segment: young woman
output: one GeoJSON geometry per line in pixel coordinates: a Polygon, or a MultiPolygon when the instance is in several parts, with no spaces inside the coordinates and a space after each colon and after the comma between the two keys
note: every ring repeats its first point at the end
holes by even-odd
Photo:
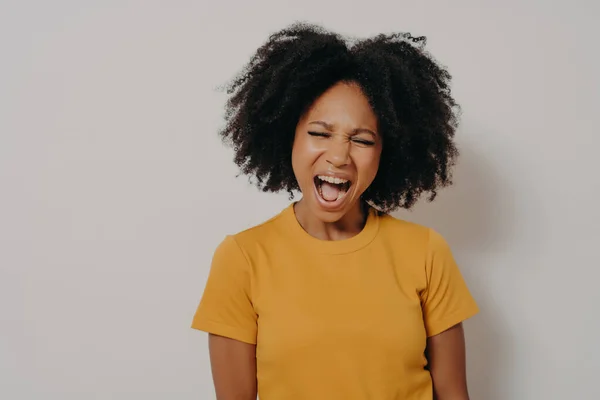
{"type": "Polygon", "coordinates": [[[392,217],[387,213],[401,207],[410,208],[423,193],[434,199],[437,189],[451,183],[451,168],[458,153],[453,140],[457,122],[457,107],[449,89],[450,75],[424,51],[425,39],[403,34],[383,35],[349,44],[340,36],[312,25],[296,24],[271,36],[230,87],[226,127],[221,134],[235,148],[235,163],[265,191],[301,191],[301,198],[259,226],[226,237],[215,251],[207,284],[191,326],[208,333],[213,378],[218,400],[277,400],[467,400],[464,335],[461,323],[478,311],[445,240],[434,230],[392,217]]]}

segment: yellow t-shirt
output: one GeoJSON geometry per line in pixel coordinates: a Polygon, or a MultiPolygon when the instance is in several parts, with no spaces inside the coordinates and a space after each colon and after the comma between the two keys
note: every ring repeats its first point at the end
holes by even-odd
{"type": "Polygon", "coordinates": [[[362,231],[352,238],[339,241],[324,241],[312,237],[300,226],[291,205],[265,223],[226,238],[216,250],[204,292],[192,324],[193,328],[256,345],[258,391],[260,400],[406,400],[432,400],[432,383],[424,354],[427,337],[435,335],[476,314],[478,310],[444,239],[434,231],[372,210],[362,231]]]}

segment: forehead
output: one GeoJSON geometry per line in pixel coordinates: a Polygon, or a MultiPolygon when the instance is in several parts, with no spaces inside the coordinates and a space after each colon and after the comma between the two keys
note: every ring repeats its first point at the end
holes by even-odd
{"type": "Polygon", "coordinates": [[[342,125],[354,127],[369,127],[374,129],[377,124],[377,118],[371,107],[367,98],[359,86],[353,83],[348,83],[340,82],[330,88],[321,95],[311,106],[305,116],[305,120],[309,122],[313,120],[323,120],[334,125],[342,125]]]}

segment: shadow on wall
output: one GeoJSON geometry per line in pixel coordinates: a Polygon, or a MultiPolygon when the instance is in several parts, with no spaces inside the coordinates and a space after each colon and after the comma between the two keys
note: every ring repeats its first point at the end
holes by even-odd
{"type": "Polygon", "coordinates": [[[468,351],[467,359],[470,396],[475,399],[505,400],[504,391],[497,382],[507,382],[504,376],[510,372],[512,347],[508,333],[503,330],[502,317],[486,288],[493,284],[489,277],[493,275],[482,261],[505,249],[512,229],[515,225],[513,203],[508,195],[512,193],[503,178],[496,173],[488,162],[465,143],[461,143],[460,149],[461,153],[454,174],[454,185],[441,191],[433,204],[422,200],[411,212],[403,211],[397,213],[396,217],[416,222],[434,228],[444,236],[451,246],[471,291],[480,306],[480,314],[465,323],[468,351]]]}

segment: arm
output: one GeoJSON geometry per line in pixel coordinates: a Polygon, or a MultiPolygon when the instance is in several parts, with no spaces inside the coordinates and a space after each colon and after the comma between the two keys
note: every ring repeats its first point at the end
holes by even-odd
{"type": "Polygon", "coordinates": [[[429,367],[433,382],[434,394],[435,400],[469,400],[466,377],[465,344],[462,322],[447,330],[428,339],[427,346],[427,356],[429,363],[429,367]]]}
{"type": "Polygon", "coordinates": [[[256,369],[256,346],[221,336],[209,334],[209,347],[211,366],[216,395],[217,400],[256,400],[257,392],[256,369]]]}

